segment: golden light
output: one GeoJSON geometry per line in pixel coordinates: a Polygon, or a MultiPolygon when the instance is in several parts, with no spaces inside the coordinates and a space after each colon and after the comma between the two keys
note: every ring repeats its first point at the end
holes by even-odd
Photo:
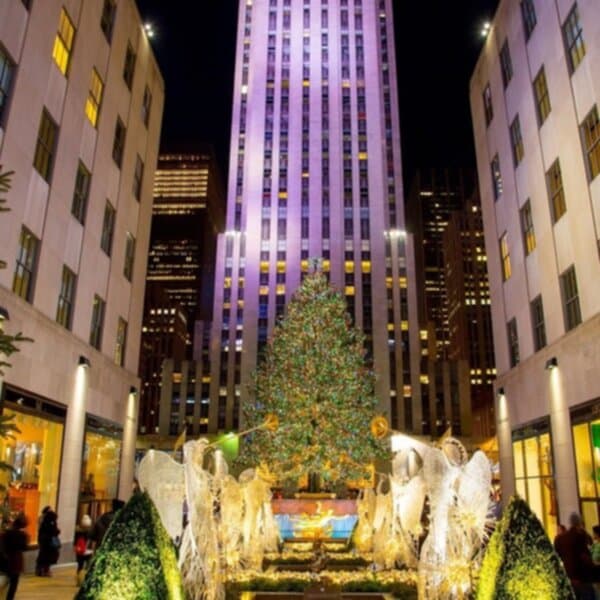
{"type": "Polygon", "coordinates": [[[375,439],[382,439],[387,436],[390,430],[388,421],[384,416],[380,415],[375,417],[371,420],[370,428],[371,433],[375,439]]]}

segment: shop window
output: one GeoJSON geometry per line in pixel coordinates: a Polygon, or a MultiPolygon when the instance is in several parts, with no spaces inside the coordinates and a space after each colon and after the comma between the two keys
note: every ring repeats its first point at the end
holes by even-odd
{"type": "Polygon", "coordinates": [[[518,494],[526,500],[532,510],[540,520],[549,536],[552,540],[556,532],[558,510],[556,498],[555,481],[553,475],[553,460],[550,434],[547,430],[547,423],[542,426],[533,426],[524,431],[513,432],[513,454],[515,473],[515,487],[518,494]]]}
{"type": "MultiPolygon", "coordinates": [[[[33,544],[37,538],[38,519],[43,507],[47,506],[56,507],[61,457],[64,424],[50,418],[38,411],[25,412],[7,407],[3,412],[3,416],[13,416],[15,425],[20,429],[10,437],[0,439],[0,451],[3,461],[15,469],[10,472],[0,471],[0,483],[7,488],[7,500],[10,517],[22,511],[28,518],[27,532],[33,544]]],[[[16,392],[11,392],[16,401],[24,401],[16,392]]]]}
{"type": "Polygon", "coordinates": [[[78,516],[78,523],[83,515],[87,514],[95,521],[100,515],[109,510],[113,499],[117,498],[122,440],[122,430],[115,425],[92,417],[88,417],[85,435],[82,463],[80,498],[78,516]]]}

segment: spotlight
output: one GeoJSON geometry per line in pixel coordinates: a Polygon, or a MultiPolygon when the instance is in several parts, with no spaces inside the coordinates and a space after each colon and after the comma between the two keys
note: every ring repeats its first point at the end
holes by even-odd
{"type": "Polygon", "coordinates": [[[482,26],[481,33],[481,37],[486,38],[489,33],[491,28],[491,24],[490,23],[486,21],[482,26]]]}
{"type": "Polygon", "coordinates": [[[0,321],[7,320],[9,320],[10,316],[8,310],[4,307],[0,306],[0,321]]]}
{"type": "Polygon", "coordinates": [[[499,387],[496,393],[498,398],[502,396],[505,396],[505,391],[503,387],[499,387]]]}
{"type": "Polygon", "coordinates": [[[78,365],[84,367],[84,368],[88,368],[92,365],[91,364],[88,358],[82,355],[79,356],[78,365]]]}
{"type": "Polygon", "coordinates": [[[131,386],[129,392],[132,395],[136,396],[138,394],[138,390],[135,386],[131,386]]]}
{"type": "Polygon", "coordinates": [[[558,367],[558,361],[556,357],[552,357],[546,361],[545,368],[546,370],[550,370],[554,369],[558,367]]]}
{"type": "Polygon", "coordinates": [[[144,29],[149,39],[151,39],[154,37],[155,33],[153,26],[151,23],[145,23],[144,25],[144,29]]]}

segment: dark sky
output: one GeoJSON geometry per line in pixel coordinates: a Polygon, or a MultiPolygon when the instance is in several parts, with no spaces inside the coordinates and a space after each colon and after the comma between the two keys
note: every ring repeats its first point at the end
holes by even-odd
{"type": "MultiPolygon", "coordinates": [[[[482,22],[492,17],[499,0],[395,0],[397,63],[405,183],[408,188],[416,167],[425,166],[474,166],[468,95],[468,82],[482,43],[479,33],[482,22]]],[[[166,83],[166,101],[162,138],[163,143],[170,144],[204,141],[214,144],[224,173],[228,157],[238,0],[137,0],[143,19],[152,22],[157,33],[152,42],[166,83]]]]}

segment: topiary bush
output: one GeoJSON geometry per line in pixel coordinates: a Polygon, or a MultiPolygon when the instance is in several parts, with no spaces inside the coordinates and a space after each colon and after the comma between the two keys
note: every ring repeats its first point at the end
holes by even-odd
{"type": "Polygon", "coordinates": [[[518,497],[512,497],[490,540],[483,559],[476,596],[477,600],[529,600],[533,598],[564,600],[574,600],[575,596],[561,560],[556,553],[540,522],[524,500],[518,497]]]}
{"type": "Polygon", "coordinates": [[[82,586],[76,596],[76,600],[184,600],[184,595],[175,548],[162,523],[160,517],[147,493],[139,493],[134,495],[122,510],[118,512],[106,534],[103,543],[94,556],[82,586]]]}

